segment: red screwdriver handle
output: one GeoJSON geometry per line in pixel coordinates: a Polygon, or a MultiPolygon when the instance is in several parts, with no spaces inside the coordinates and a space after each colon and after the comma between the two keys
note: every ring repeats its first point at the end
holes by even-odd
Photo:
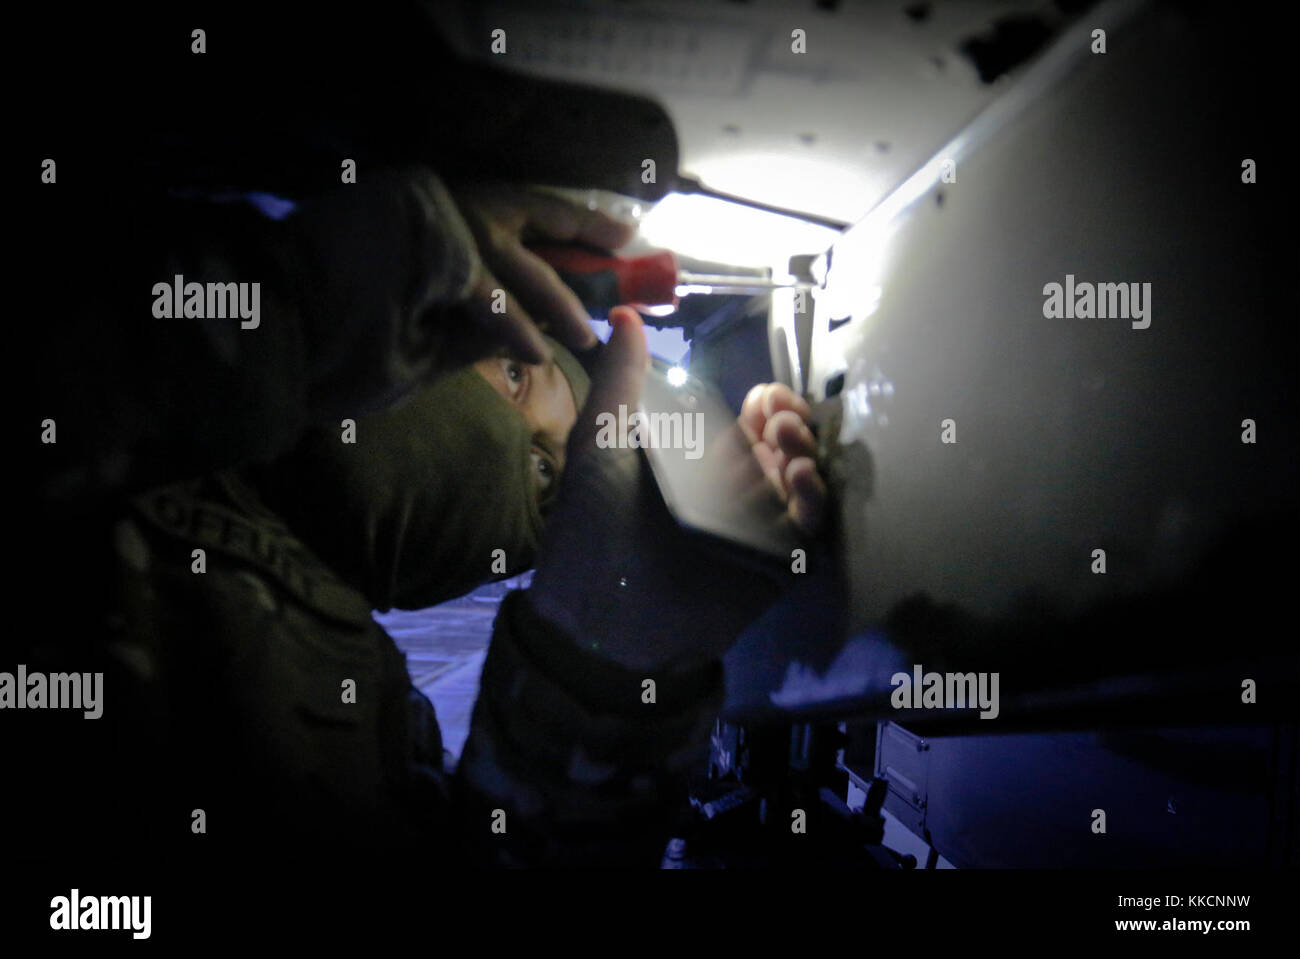
{"type": "Polygon", "coordinates": [[[663,251],[627,258],[601,254],[576,246],[532,247],[533,252],[553,267],[590,307],[605,309],[622,304],[664,305],[676,303],[675,291],[678,284],[678,268],[676,259],[672,251],[663,251]],[[601,302],[587,302],[584,293],[596,296],[601,302]],[[602,302],[613,297],[614,302],[602,302]]]}

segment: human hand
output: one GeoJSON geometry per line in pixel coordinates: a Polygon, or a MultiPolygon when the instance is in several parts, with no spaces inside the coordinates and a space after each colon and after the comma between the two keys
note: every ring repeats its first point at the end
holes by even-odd
{"type": "Polygon", "coordinates": [[[537,331],[547,332],[571,350],[584,350],[597,343],[588,314],[578,296],[560,279],[553,268],[524,245],[532,241],[588,245],[611,251],[630,242],[636,230],[600,211],[588,210],[558,197],[513,186],[475,185],[455,190],[456,201],[474,237],[482,261],[467,307],[480,322],[495,326],[524,362],[542,362],[547,350],[537,331]],[[491,312],[497,289],[504,291],[505,313],[491,312]]]}
{"type": "Polygon", "coordinates": [[[756,384],[745,397],[738,420],[756,459],[776,492],[787,505],[787,514],[798,527],[808,534],[817,533],[823,519],[827,495],[826,485],[815,464],[817,443],[806,423],[812,413],[808,403],[787,386],[780,383],[756,384]]]}
{"type": "MultiPolygon", "coordinates": [[[[668,512],[645,460],[638,449],[598,445],[598,415],[637,406],[649,361],[641,320],[630,308],[618,307],[609,313],[613,331],[592,381],[592,391],[569,438],[566,474],[544,538],[530,595],[534,610],[587,649],[631,669],[689,670],[720,656],[740,634],[780,593],[780,583],[708,551],[699,537],[683,530],[668,512]]],[[[812,465],[804,437],[796,427],[802,425],[797,397],[770,390],[771,400],[759,394],[741,425],[757,458],[775,481],[790,483],[776,488],[799,518],[813,528],[820,520],[826,490],[813,469],[815,484],[803,474],[812,465]]]]}

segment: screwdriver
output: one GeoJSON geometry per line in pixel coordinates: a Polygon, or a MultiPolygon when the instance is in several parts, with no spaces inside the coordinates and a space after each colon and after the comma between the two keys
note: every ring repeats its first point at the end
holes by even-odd
{"type": "Polygon", "coordinates": [[[639,304],[647,306],[673,305],[681,297],[693,294],[753,295],[785,288],[811,288],[809,283],[772,281],[758,276],[697,273],[679,270],[676,255],[667,250],[631,257],[620,257],[591,251],[580,246],[544,246],[531,248],[533,252],[549,264],[589,310],[604,311],[621,304],[639,304]]]}

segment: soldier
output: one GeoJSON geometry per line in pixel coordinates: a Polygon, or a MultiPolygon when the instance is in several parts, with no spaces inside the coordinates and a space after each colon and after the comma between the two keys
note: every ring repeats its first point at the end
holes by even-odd
{"type": "MultiPolygon", "coordinates": [[[[662,511],[636,451],[596,448],[595,413],[637,403],[648,357],[637,314],[620,307],[592,385],[577,358],[555,339],[539,343],[523,308],[512,298],[510,351],[441,373],[393,408],[353,418],[351,428],[309,428],[287,453],[136,494],[114,525],[116,684],[132,754],[147,757],[124,808],[136,841],[143,830],[167,848],[197,832],[220,833],[222,849],[283,843],[303,848],[419,849],[444,861],[519,864],[658,863],[683,774],[698,758],[722,695],[721,654],[774,594],[749,574],[698,555],[662,511]],[[372,609],[424,607],[535,565],[535,586],[507,597],[496,622],[468,742],[457,770],[446,769],[434,707],[411,685],[401,653],[371,616],[372,609]],[[505,557],[505,574],[492,569],[494,555],[505,557]]],[[[396,303],[361,358],[323,349],[341,369],[386,375],[350,380],[374,401],[414,368],[442,370],[474,352],[444,328],[426,324],[418,353],[409,334],[420,304],[445,299],[474,302],[498,283],[488,269],[508,270],[522,299],[577,347],[595,341],[588,326],[554,321],[582,308],[552,275],[535,276],[518,240],[529,220],[547,219],[552,238],[622,238],[611,223],[546,199],[531,207],[515,193],[509,202],[469,201],[471,230],[491,269],[468,251],[465,269],[379,258],[375,272],[393,282],[396,263],[424,282],[391,283],[413,299],[357,299],[376,280],[363,270],[326,280],[365,310],[396,303]],[[455,277],[451,298],[429,276],[455,277]],[[405,365],[380,362],[387,341],[405,365]]],[[[747,399],[741,423],[793,516],[810,526],[824,501],[802,400],[783,387],[759,387],[747,399]]],[[[318,223],[305,248],[328,251],[388,238],[370,228],[357,238],[357,215],[318,223]]],[[[441,195],[428,175],[388,182],[419,200],[441,195]]],[[[308,325],[340,304],[317,293],[300,300],[308,325]]],[[[416,202],[415,224],[445,241],[427,203],[416,202]]],[[[333,392],[321,390],[318,403],[343,408],[333,392]]]]}

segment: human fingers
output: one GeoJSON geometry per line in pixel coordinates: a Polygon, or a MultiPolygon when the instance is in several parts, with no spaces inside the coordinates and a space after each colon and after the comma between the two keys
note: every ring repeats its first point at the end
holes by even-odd
{"type": "Polygon", "coordinates": [[[598,339],[591,327],[589,314],[578,297],[560,278],[552,267],[513,238],[498,241],[492,248],[481,250],[481,255],[488,266],[537,323],[570,349],[584,350],[594,345],[598,339]]]}

